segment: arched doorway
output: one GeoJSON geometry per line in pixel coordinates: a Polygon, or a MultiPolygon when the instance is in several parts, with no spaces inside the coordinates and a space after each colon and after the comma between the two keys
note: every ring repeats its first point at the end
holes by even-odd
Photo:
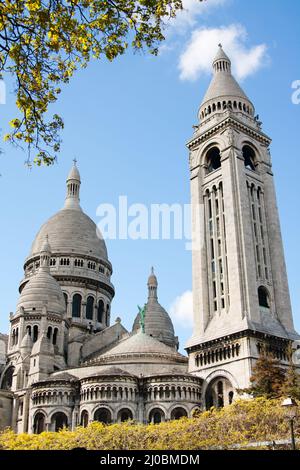
{"type": "Polygon", "coordinates": [[[101,408],[97,409],[94,415],[94,421],[98,421],[103,423],[106,424],[110,424],[112,421],[112,416],[110,410],[106,408],[101,408]]]}
{"type": "Polygon", "coordinates": [[[184,417],[187,417],[187,412],[184,408],[180,407],[177,407],[173,409],[171,413],[171,420],[176,420],[180,419],[184,417]]]}
{"type": "Polygon", "coordinates": [[[45,431],[45,416],[43,413],[39,412],[35,415],[34,419],[33,430],[34,434],[39,434],[45,431]]]}
{"type": "Polygon", "coordinates": [[[52,416],[51,423],[51,428],[56,432],[65,427],[68,427],[68,419],[65,413],[61,412],[57,412],[52,416]]]}
{"type": "Polygon", "coordinates": [[[125,409],[121,409],[118,413],[118,418],[117,418],[119,422],[123,422],[134,419],[132,413],[130,409],[124,408],[125,409]]]}
{"type": "Polygon", "coordinates": [[[81,426],[86,427],[88,426],[89,416],[88,417],[88,413],[85,409],[81,414],[81,418],[80,422],[81,426]]]}
{"type": "Polygon", "coordinates": [[[221,376],[216,378],[208,385],[205,396],[206,409],[210,409],[212,407],[221,408],[232,403],[234,396],[234,391],[233,387],[231,383],[227,378],[221,376]]]}
{"type": "Polygon", "coordinates": [[[15,368],[12,366],[11,366],[7,368],[7,369],[4,373],[2,379],[1,385],[1,389],[6,390],[11,390],[13,378],[13,376],[15,368]]]}
{"type": "Polygon", "coordinates": [[[159,408],[156,408],[152,409],[149,415],[149,422],[151,423],[158,424],[164,421],[165,421],[165,413],[159,408]]]}

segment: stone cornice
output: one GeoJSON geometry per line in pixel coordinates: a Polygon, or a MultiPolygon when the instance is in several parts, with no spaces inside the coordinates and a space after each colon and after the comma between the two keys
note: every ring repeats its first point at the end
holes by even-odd
{"type": "MultiPolygon", "coordinates": [[[[90,285],[105,292],[110,294],[111,298],[113,298],[115,294],[114,286],[110,281],[102,280],[89,277],[67,274],[52,273],[52,275],[59,283],[63,283],[68,286],[68,282],[70,286],[76,284],[77,287],[82,287],[86,288],[90,286],[90,285]]],[[[30,281],[31,277],[23,279],[20,284],[19,289],[20,293],[24,287],[26,283],[30,281]]]]}
{"type": "MultiPolygon", "coordinates": [[[[51,258],[58,258],[56,257],[64,258],[81,259],[95,262],[100,264],[103,265],[108,268],[112,271],[112,264],[107,260],[100,258],[94,257],[88,254],[81,254],[73,252],[51,252],[51,258]]],[[[25,259],[24,266],[23,265],[24,270],[30,263],[35,261],[39,261],[40,257],[40,254],[34,254],[36,255],[29,256],[25,259]]]]}
{"type": "Polygon", "coordinates": [[[237,130],[243,132],[251,137],[255,138],[258,141],[264,145],[269,146],[272,140],[265,134],[248,126],[244,123],[236,118],[228,115],[223,121],[219,122],[206,130],[201,134],[195,136],[186,144],[189,150],[192,150],[200,144],[215,135],[223,131],[228,127],[231,126],[237,130]]]}
{"type": "Polygon", "coordinates": [[[286,338],[279,337],[265,333],[260,332],[248,329],[250,330],[245,330],[235,333],[204,342],[185,348],[188,353],[199,351],[213,347],[215,347],[221,344],[225,344],[230,343],[239,339],[247,337],[256,338],[262,340],[267,340],[273,342],[289,344],[290,340],[286,338]]]}
{"type": "Polygon", "coordinates": [[[113,363],[118,360],[124,362],[124,360],[128,360],[128,362],[132,362],[132,360],[140,359],[152,359],[157,358],[166,359],[173,363],[188,363],[188,358],[184,356],[180,357],[181,356],[174,356],[170,354],[151,352],[147,353],[131,353],[119,354],[107,356],[100,357],[86,361],[82,365],[88,366],[100,364],[113,363]]]}

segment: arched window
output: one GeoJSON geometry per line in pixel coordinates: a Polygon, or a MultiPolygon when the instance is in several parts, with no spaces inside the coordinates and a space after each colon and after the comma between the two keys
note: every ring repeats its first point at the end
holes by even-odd
{"type": "Polygon", "coordinates": [[[73,296],[72,307],[72,317],[76,318],[80,318],[81,314],[81,306],[82,298],[80,294],[76,294],[73,296]]]}
{"type": "Polygon", "coordinates": [[[217,384],[217,385],[218,407],[223,407],[224,405],[224,397],[223,386],[223,382],[221,381],[220,380],[217,384]]]}
{"type": "Polygon", "coordinates": [[[62,412],[57,412],[52,416],[51,423],[52,430],[56,432],[63,428],[68,426],[68,420],[66,415],[62,412]]]}
{"type": "Polygon", "coordinates": [[[100,408],[95,412],[94,417],[94,421],[97,421],[107,424],[111,423],[112,419],[111,412],[106,408],[100,408]]]}
{"type": "Polygon", "coordinates": [[[109,326],[110,319],[109,318],[110,310],[109,303],[106,307],[106,326],[109,326]]]}
{"type": "Polygon", "coordinates": [[[164,412],[160,409],[159,408],[156,408],[152,409],[149,415],[149,422],[151,423],[158,424],[164,421],[165,421],[165,416],[164,412]]]}
{"type": "Polygon", "coordinates": [[[38,338],[38,326],[36,325],[34,325],[33,330],[33,339],[32,337],[33,342],[36,342],[38,338]]]}
{"type": "Polygon", "coordinates": [[[182,418],[183,417],[187,417],[187,413],[185,409],[181,407],[177,407],[172,410],[171,417],[172,420],[177,420],[182,418]]]}
{"type": "Polygon", "coordinates": [[[47,337],[50,341],[52,337],[52,328],[53,327],[49,326],[47,332],[47,337]]]}
{"type": "Polygon", "coordinates": [[[13,366],[9,366],[11,367],[8,367],[4,374],[3,374],[1,386],[1,389],[6,390],[10,390],[12,385],[14,370],[15,370],[13,366]]]}
{"type": "Polygon", "coordinates": [[[34,434],[39,434],[45,431],[45,417],[43,413],[39,412],[35,415],[33,429],[34,434]]]}
{"type": "Polygon", "coordinates": [[[86,319],[93,320],[94,306],[94,298],[91,296],[90,295],[87,299],[86,306],[86,319]]]}
{"type": "Polygon", "coordinates": [[[220,150],[216,147],[214,147],[208,151],[207,154],[206,161],[207,159],[207,172],[210,173],[220,168],[221,166],[221,161],[220,150]]]}
{"type": "Polygon", "coordinates": [[[67,309],[68,303],[68,297],[67,293],[63,293],[65,302],[66,309],[67,309]]]}
{"type": "Polygon", "coordinates": [[[102,299],[100,299],[98,303],[97,316],[97,321],[100,323],[104,322],[103,321],[104,307],[104,303],[102,299]]]}
{"type": "Polygon", "coordinates": [[[58,328],[55,328],[53,334],[53,345],[56,345],[57,344],[58,328]]]}
{"type": "Polygon", "coordinates": [[[30,337],[31,335],[31,326],[29,325],[26,327],[26,331],[29,335],[30,337]]]}
{"type": "Polygon", "coordinates": [[[262,307],[270,309],[270,300],[268,291],[265,287],[261,286],[258,288],[258,292],[259,306],[262,307]]]}
{"type": "Polygon", "coordinates": [[[133,416],[131,410],[124,408],[125,409],[121,409],[118,413],[118,422],[123,422],[134,419],[133,418],[133,416]]]}
{"type": "Polygon", "coordinates": [[[88,413],[85,409],[81,414],[81,418],[80,422],[81,426],[86,427],[88,426],[88,422],[89,418],[88,413]]]}
{"type": "Polygon", "coordinates": [[[256,159],[254,150],[249,146],[247,145],[245,145],[242,150],[243,154],[245,167],[250,170],[255,171],[255,161],[256,159]]]}

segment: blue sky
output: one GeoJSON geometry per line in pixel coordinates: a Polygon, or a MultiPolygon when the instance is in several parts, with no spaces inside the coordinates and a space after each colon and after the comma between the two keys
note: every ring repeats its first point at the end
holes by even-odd
{"type": "MultiPolygon", "coordinates": [[[[78,73],[53,107],[53,111],[63,116],[65,122],[62,150],[57,164],[49,168],[33,168],[29,171],[24,165],[25,155],[7,144],[0,145],[4,152],[0,157],[0,202],[1,220],[0,243],[0,331],[8,332],[8,313],[15,310],[24,259],[41,224],[63,206],[65,194],[65,180],[73,159],[76,155],[82,179],[81,202],[83,208],[97,223],[96,210],[100,203],[117,204],[119,195],[127,195],[129,204],[140,203],[148,206],[152,203],[189,204],[189,181],[188,154],[185,144],[192,133],[192,125],[197,123],[197,110],[210,80],[209,65],[220,40],[232,59],[235,72],[263,122],[263,130],[273,138],[272,154],[295,323],[300,331],[299,272],[300,258],[299,242],[300,222],[298,205],[299,126],[300,106],[292,103],[292,82],[300,78],[298,55],[300,3],[290,0],[283,2],[279,0],[208,0],[204,6],[199,7],[194,0],[185,0],[190,12],[182,15],[169,29],[159,57],[128,53],[110,64],[106,61],[94,62],[86,69],[78,73]]],[[[190,322],[182,320],[182,309],[186,308],[188,314],[191,285],[191,253],[185,249],[185,242],[178,240],[112,240],[107,242],[109,257],[114,269],[113,280],[116,290],[116,295],[112,305],[112,319],[120,316],[126,327],[130,328],[137,310],[136,305],[145,302],[147,293],[146,284],[150,268],[154,266],[158,277],[160,302],[168,311],[177,298],[182,298],[174,315],[175,328],[183,346],[191,331],[190,322]]],[[[6,131],[6,123],[15,116],[13,85],[7,78],[7,105],[0,105],[2,132],[6,131]]]]}

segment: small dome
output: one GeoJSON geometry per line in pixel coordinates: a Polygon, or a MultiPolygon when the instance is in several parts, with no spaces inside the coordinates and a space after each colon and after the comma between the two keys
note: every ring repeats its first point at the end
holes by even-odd
{"type": "Polygon", "coordinates": [[[52,375],[48,378],[43,381],[52,382],[57,382],[62,381],[71,383],[70,382],[78,381],[77,380],[79,379],[77,377],[73,375],[63,371],[64,372],[55,373],[55,375],[52,375]]]}
{"type": "Polygon", "coordinates": [[[46,306],[48,312],[64,315],[65,309],[65,302],[61,288],[58,283],[48,271],[39,269],[37,273],[31,277],[22,290],[17,305],[17,313],[22,306],[25,311],[34,309],[39,310],[46,306]]]}
{"type": "Polygon", "coordinates": [[[222,48],[221,44],[219,44],[218,52],[213,62],[214,74],[210,84],[201,104],[200,111],[204,106],[205,104],[212,100],[215,100],[219,98],[228,98],[246,101],[253,107],[251,102],[245,93],[237,82],[233,76],[231,72],[231,61],[222,48]]]}
{"type": "Polygon", "coordinates": [[[71,169],[68,175],[67,180],[67,181],[72,180],[76,180],[80,182],[81,181],[80,176],[79,170],[78,169],[76,165],[76,163],[75,162],[71,169]]]}
{"type": "Polygon", "coordinates": [[[158,284],[158,283],[156,275],[154,273],[154,269],[152,266],[151,271],[151,273],[148,279],[148,286],[156,286],[157,288],[158,284]]]}
{"type": "MultiPolygon", "coordinates": [[[[169,315],[163,307],[159,303],[157,297],[157,291],[158,283],[152,267],[152,270],[148,281],[148,300],[146,307],[144,323],[145,333],[150,336],[166,344],[171,347],[178,347],[178,340],[175,336],[172,321],[169,315]]],[[[141,328],[140,313],[138,313],[134,321],[133,328],[133,332],[137,331],[141,328]]]]}
{"type": "Polygon", "coordinates": [[[127,355],[145,354],[158,355],[160,354],[178,357],[184,357],[178,353],[172,348],[150,336],[138,330],[138,332],[121,341],[118,345],[114,347],[110,350],[102,355],[102,357],[106,357],[127,355]]]}
{"type": "Polygon", "coordinates": [[[79,255],[88,255],[102,259],[107,260],[107,251],[105,243],[101,236],[98,236],[99,232],[95,223],[81,210],[67,209],[62,209],[48,220],[41,228],[34,241],[31,248],[30,256],[35,255],[41,251],[46,235],[48,235],[51,242],[51,247],[52,253],[73,253],[79,255]]]}
{"type": "Polygon", "coordinates": [[[221,61],[225,61],[229,62],[230,65],[231,63],[231,61],[227,55],[224,51],[222,47],[222,44],[218,44],[219,48],[217,53],[214,59],[213,64],[213,66],[216,62],[221,61]]]}

